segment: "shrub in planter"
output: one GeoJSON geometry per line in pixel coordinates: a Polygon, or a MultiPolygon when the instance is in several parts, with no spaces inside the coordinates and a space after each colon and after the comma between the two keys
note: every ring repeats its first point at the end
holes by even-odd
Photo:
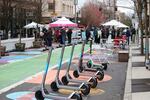
{"type": "Polygon", "coordinates": [[[17,43],[15,44],[16,50],[17,51],[25,51],[25,43],[17,43]]]}
{"type": "Polygon", "coordinates": [[[33,42],[33,46],[34,48],[38,48],[42,47],[42,40],[38,39],[34,41],[33,42]]]}
{"type": "Polygon", "coordinates": [[[5,56],[6,48],[5,46],[0,46],[0,48],[1,54],[0,52],[1,56],[5,56]]]}

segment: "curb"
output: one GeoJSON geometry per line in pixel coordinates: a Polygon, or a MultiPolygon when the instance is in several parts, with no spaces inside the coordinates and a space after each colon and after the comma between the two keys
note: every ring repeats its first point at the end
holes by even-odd
{"type": "Polygon", "coordinates": [[[123,100],[132,100],[132,92],[131,87],[132,83],[131,85],[132,73],[132,48],[130,45],[129,50],[129,56],[127,68],[126,78],[125,85],[124,95],[123,100]]]}

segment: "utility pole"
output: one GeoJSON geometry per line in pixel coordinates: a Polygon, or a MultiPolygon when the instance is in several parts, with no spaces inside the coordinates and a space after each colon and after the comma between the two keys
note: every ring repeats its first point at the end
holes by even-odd
{"type": "Polygon", "coordinates": [[[114,19],[116,19],[116,0],[113,0],[114,10],[113,8],[114,12],[114,19]]]}
{"type": "Polygon", "coordinates": [[[74,18],[75,22],[76,24],[77,22],[77,12],[76,14],[77,7],[76,9],[78,2],[78,0],[74,0],[75,12],[75,20],[74,18]]]}
{"type": "MultiPolygon", "coordinates": [[[[108,4],[109,7],[109,11],[110,9],[110,0],[109,1],[109,6],[108,4]]],[[[110,12],[109,15],[109,21],[111,19],[110,16],[110,12]]]]}

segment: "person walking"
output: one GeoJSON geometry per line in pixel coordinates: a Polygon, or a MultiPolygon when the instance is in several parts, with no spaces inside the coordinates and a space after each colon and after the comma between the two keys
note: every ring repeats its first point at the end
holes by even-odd
{"type": "Polygon", "coordinates": [[[96,43],[99,44],[100,44],[101,35],[102,33],[100,28],[98,31],[98,34],[96,43]]]}
{"type": "Polygon", "coordinates": [[[132,27],[131,30],[131,40],[134,44],[135,40],[136,31],[134,27],[132,27]]]}
{"type": "Polygon", "coordinates": [[[126,33],[127,40],[128,46],[130,42],[130,38],[131,34],[129,28],[127,28],[126,33]]]}
{"type": "Polygon", "coordinates": [[[59,29],[56,29],[55,32],[56,41],[59,42],[60,42],[60,34],[61,36],[60,31],[59,29]]]}
{"type": "Polygon", "coordinates": [[[101,31],[102,37],[101,35],[102,39],[102,44],[105,44],[106,42],[107,36],[106,29],[103,27],[101,31]]]}
{"type": "Polygon", "coordinates": [[[116,33],[116,31],[113,25],[111,32],[111,38],[114,39],[115,39],[116,33]]]}
{"type": "Polygon", "coordinates": [[[67,34],[68,40],[68,44],[71,44],[72,30],[73,29],[68,29],[67,34]]]}
{"type": "Polygon", "coordinates": [[[49,27],[48,31],[45,32],[43,38],[44,38],[44,42],[45,48],[43,51],[48,50],[48,47],[52,46],[52,29],[50,28],[49,27]]]}
{"type": "Polygon", "coordinates": [[[86,32],[86,42],[87,44],[91,35],[90,29],[87,27],[86,32]]]}
{"type": "Polygon", "coordinates": [[[94,42],[97,43],[98,37],[98,32],[96,27],[95,26],[93,31],[94,37],[94,42]]]}
{"type": "Polygon", "coordinates": [[[63,44],[65,44],[66,36],[66,32],[65,27],[62,27],[60,31],[61,37],[60,42],[61,46],[63,44]]]}

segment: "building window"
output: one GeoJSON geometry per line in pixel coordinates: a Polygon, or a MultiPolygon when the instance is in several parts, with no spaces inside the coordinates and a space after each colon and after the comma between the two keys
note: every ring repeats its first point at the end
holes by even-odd
{"type": "Polygon", "coordinates": [[[54,8],[54,3],[49,3],[48,5],[48,9],[51,10],[55,9],[54,8]]]}

